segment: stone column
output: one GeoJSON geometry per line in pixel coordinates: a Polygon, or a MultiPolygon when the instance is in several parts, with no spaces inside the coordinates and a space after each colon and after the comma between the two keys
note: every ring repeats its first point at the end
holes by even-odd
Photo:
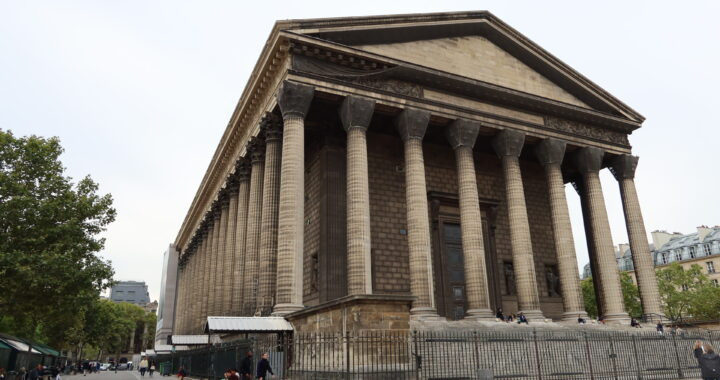
{"type": "Polygon", "coordinates": [[[563,321],[576,322],[579,317],[586,318],[580,285],[574,242],[566,197],[561,165],[565,154],[566,142],[555,139],[545,139],[534,149],[538,160],[545,169],[554,241],[564,307],[563,321]]]}
{"type": "Polygon", "coordinates": [[[236,218],[235,243],[235,254],[233,270],[233,299],[231,315],[236,316],[243,315],[244,289],[245,288],[244,281],[246,276],[245,272],[246,248],[246,238],[248,215],[248,203],[250,186],[249,182],[250,178],[250,167],[247,159],[242,158],[237,161],[235,171],[238,182],[238,201],[236,218]]]}
{"type": "Polygon", "coordinates": [[[260,138],[255,138],[248,143],[247,149],[251,159],[250,187],[249,192],[247,224],[245,250],[245,266],[243,276],[245,277],[243,295],[244,306],[242,314],[248,316],[253,315],[256,307],[257,297],[259,267],[258,256],[261,228],[263,184],[264,170],[264,144],[260,138]]]}
{"type": "Polygon", "coordinates": [[[266,115],[261,125],[266,144],[262,207],[259,269],[259,296],[256,315],[265,316],[270,314],[274,305],[277,269],[278,210],[279,202],[281,153],[282,135],[282,121],[280,117],[271,113],[266,115]]]}
{"type": "Polygon", "coordinates": [[[340,118],[347,135],[347,231],[347,295],[372,294],[371,259],[371,234],[367,147],[366,132],[371,121],[375,105],[374,100],[350,95],[345,98],[339,110],[340,118]]]}
{"type": "Polygon", "coordinates": [[[184,299],[186,295],[186,284],[187,278],[186,267],[182,260],[179,260],[177,283],[177,292],[175,304],[176,304],[173,329],[176,334],[184,334],[185,321],[184,304],[184,299]]]}
{"type": "Polygon", "coordinates": [[[283,135],[279,201],[277,277],[276,304],[273,311],[275,315],[284,315],[303,308],[303,267],[304,245],[304,198],[305,192],[304,183],[305,167],[304,144],[304,121],[313,98],[314,87],[287,81],[278,90],[277,101],[282,113],[284,128],[283,135]]]}
{"type": "Polygon", "coordinates": [[[225,274],[227,263],[227,251],[226,246],[230,201],[228,190],[227,188],[222,188],[219,196],[220,210],[220,222],[218,235],[216,259],[216,265],[215,274],[216,276],[215,285],[216,298],[215,303],[215,315],[220,316],[224,315],[224,306],[226,302],[225,274]]]}
{"type": "Polygon", "coordinates": [[[544,319],[540,307],[534,259],[522,177],[520,168],[519,157],[523,147],[525,135],[521,132],[507,129],[500,132],[492,141],[492,146],[502,162],[505,184],[508,215],[514,270],[516,281],[518,308],[527,318],[533,320],[544,319]]]}
{"type": "Polygon", "coordinates": [[[485,320],[495,320],[494,314],[490,307],[482,226],[482,222],[477,185],[477,176],[474,163],[473,148],[479,132],[480,123],[459,119],[453,122],[446,130],[446,138],[455,151],[457,170],[462,243],[465,269],[466,296],[468,304],[467,318],[485,320]]]}
{"type": "Polygon", "coordinates": [[[579,150],[574,157],[576,165],[582,176],[583,188],[582,195],[585,199],[588,213],[597,267],[597,274],[602,285],[603,315],[608,323],[629,323],[629,317],[624,308],[619,276],[605,203],[599,175],[599,171],[602,167],[604,150],[593,147],[587,147],[579,150]]]}
{"type": "Polygon", "coordinates": [[[187,311],[186,333],[193,334],[194,322],[198,312],[197,305],[199,301],[198,290],[200,283],[198,276],[199,239],[194,242],[193,252],[190,258],[190,275],[191,281],[190,294],[190,298],[186,305],[187,311]]]}
{"type": "Polygon", "coordinates": [[[176,314],[180,313],[181,317],[180,326],[180,331],[185,334],[189,328],[189,323],[188,323],[190,314],[188,308],[188,306],[192,299],[191,295],[193,283],[192,282],[192,261],[193,251],[187,249],[182,252],[184,256],[183,261],[184,261],[180,279],[178,279],[178,284],[182,284],[182,293],[178,295],[179,300],[178,304],[180,308],[176,308],[176,314]]]}
{"type": "Polygon", "coordinates": [[[430,117],[430,112],[414,109],[404,109],[395,120],[397,129],[404,144],[406,188],[407,221],[411,293],[417,298],[412,302],[411,318],[438,318],[435,306],[434,294],[430,236],[429,215],[422,142],[430,117]]]}
{"type": "Polygon", "coordinates": [[[200,267],[201,271],[199,278],[201,279],[200,289],[199,312],[196,317],[194,332],[201,333],[203,322],[208,314],[208,298],[210,274],[209,264],[210,248],[211,245],[209,241],[212,234],[212,215],[208,212],[202,228],[201,263],[200,267]]]}
{"type": "Polygon", "coordinates": [[[648,316],[654,319],[663,314],[661,306],[659,291],[646,231],[634,182],[635,172],[639,157],[625,154],[617,157],[613,160],[611,168],[612,172],[619,183],[625,218],[630,247],[644,314],[652,314],[648,316]]]}
{"type": "Polygon", "coordinates": [[[220,200],[216,200],[213,204],[212,210],[213,216],[213,222],[212,234],[210,238],[209,261],[209,277],[208,284],[209,288],[208,293],[208,312],[207,316],[217,316],[218,294],[218,281],[220,277],[217,272],[221,268],[218,264],[220,253],[221,220],[222,214],[220,200]]]}
{"type": "Polygon", "coordinates": [[[236,228],[238,204],[238,181],[236,176],[232,175],[227,180],[228,207],[227,222],[226,222],[224,251],[222,287],[222,298],[221,314],[224,316],[232,316],[232,311],[234,278],[235,254],[236,246],[235,242],[236,236],[236,228]]]}

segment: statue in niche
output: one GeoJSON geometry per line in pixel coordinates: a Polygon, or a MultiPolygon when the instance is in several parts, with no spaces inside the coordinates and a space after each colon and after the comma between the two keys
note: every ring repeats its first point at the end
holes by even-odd
{"type": "Polygon", "coordinates": [[[504,262],[503,265],[505,281],[505,287],[507,295],[516,295],[516,286],[514,270],[513,264],[509,262],[504,262]]]}
{"type": "Polygon", "coordinates": [[[556,270],[554,266],[548,265],[550,266],[546,266],[546,281],[548,292],[548,296],[552,297],[556,297],[560,295],[559,282],[559,277],[556,273],[556,270]]]}

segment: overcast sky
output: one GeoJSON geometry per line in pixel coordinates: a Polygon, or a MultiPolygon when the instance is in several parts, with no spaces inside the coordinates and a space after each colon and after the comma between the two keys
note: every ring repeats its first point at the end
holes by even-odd
{"type": "MultiPolygon", "coordinates": [[[[152,300],[159,295],[163,251],[174,239],[274,21],[281,19],[471,10],[488,10],[645,116],[644,127],[630,137],[634,152],[641,157],[637,175],[637,186],[648,232],[657,229],[690,233],[700,224],[720,224],[718,157],[720,134],[720,23],[720,2],[600,1],[325,1],[44,1],[0,0],[0,128],[22,135],[59,136],[66,151],[62,159],[72,177],[79,178],[89,173],[100,185],[101,193],[112,193],[119,216],[106,232],[107,244],[102,254],[113,262],[118,280],[139,280],[148,282],[152,300]]],[[[627,241],[617,183],[605,169],[602,178],[615,245],[627,241]]],[[[588,261],[577,194],[567,185],[580,267],[588,261]]]]}

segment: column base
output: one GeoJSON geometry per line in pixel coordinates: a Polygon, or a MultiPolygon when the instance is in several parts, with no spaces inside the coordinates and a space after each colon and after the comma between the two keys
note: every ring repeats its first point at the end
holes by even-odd
{"type": "Polygon", "coordinates": [[[588,318],[588,317],[587,313],[583,310],[584,311],[576,311],[564,312],[562,317],[561,320],[565,322],[573,322],[577,323],[578,318],[582,318],[586,320],[587,322],[588,318]]]}
{"type": "Polygon", "coordinates": [[[271,316],[284,316],[291,313],[304,309],[304,305],[300,304],[294,304],[287,303],[283,304],[278,304],[274,306],[271,316]]]}
{"type": "Polygon", "coordinates": [[[541,310],[521,310],[517,312],[518,316],[521,312],[528,320],[528,322],[545,322],[546,320],[541,310]]]}
{"type": "Polygon", "coordinates": [[[410,309],[410,320],[420,321],[421,320],[439,320],[441,319],[437,312],[435,308],[429,307],[414,307],[410,309]]]}
{"type": "Polygon", "coordinates": [[[604,321],[606,324],[617,325],[625,325],[630,326],[630,320],[631,320],[630,316],[626,313],[619,313],[615,314],[610,314],[604,315],[604,321]]]}
{"type": "Polygon", "coordinates": [[[471,309],[466,312],[465,320],[485,321],[492,322],[498,321],[495,315],[490,309],[471,309]]]}

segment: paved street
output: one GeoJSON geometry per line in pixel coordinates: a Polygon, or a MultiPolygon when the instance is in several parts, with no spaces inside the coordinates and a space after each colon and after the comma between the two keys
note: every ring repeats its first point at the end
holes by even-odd
{"type": "Polygon", "coordinates": [[[151,378],[147,373],[144,377],[141,377],[139,372],[135,370],[131,371],[119,371],[116,373],[113,371],[102,371],[84,376],[82,374],[74,375],[63,375],[61,379],[68,380],[137,380],[160,379],[168,379],[171,377],[164,377],[155,372],[151,378]]]}

